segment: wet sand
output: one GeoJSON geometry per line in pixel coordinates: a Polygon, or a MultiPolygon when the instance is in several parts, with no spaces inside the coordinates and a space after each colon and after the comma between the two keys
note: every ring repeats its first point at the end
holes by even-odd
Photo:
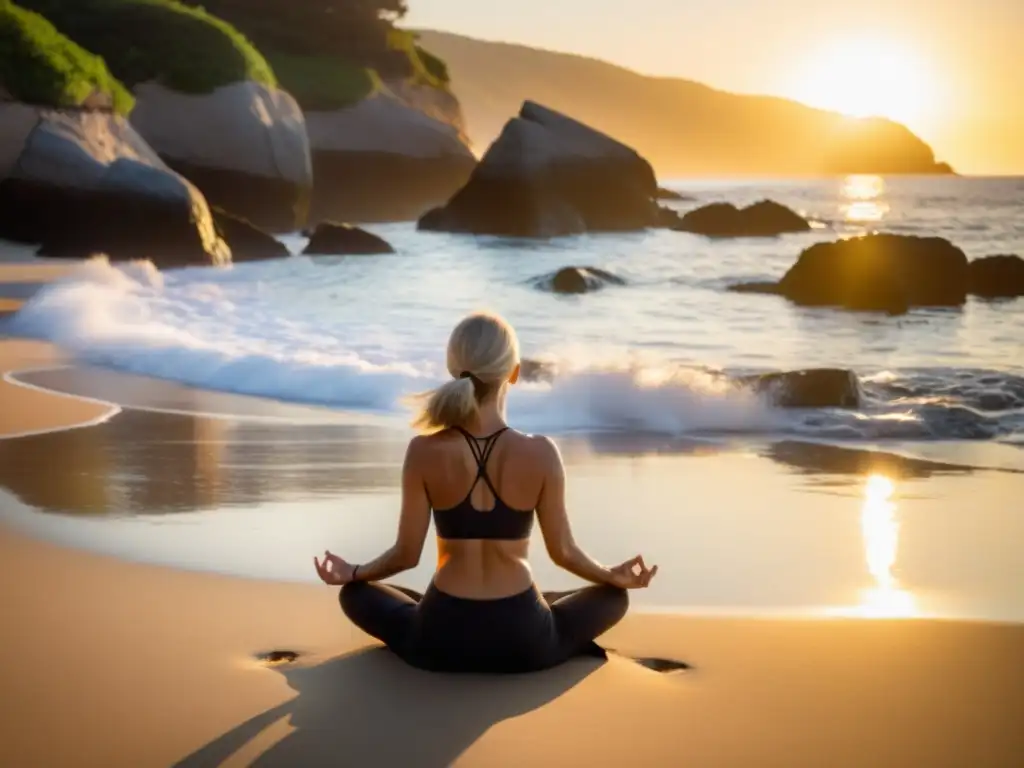
{"type": "MultiPolygon", "coordinates": [[[[747,619],[633,613],[602,640],[617,651],[606,664],[581,660],[544,674],[499,678],[435,676],[404,667],[342,619],[334,588],[220,576],[129,562],[60,546],[0,525],[0,558],[3,653],[0,657],[4,712],[0,720],[0,766],[394,765],[399,766],[605,765],[794,766],[1017,766],[1024,750],[1024,626],[935,620],[747,619]],[[693,669],[659,674],[633,660],[651,657],[683,660],[693,669]],[[267,665],[258,657],[275,649],[298,653],[296,661],[267,665]]],[[[36,433],[107,417],[107,407],[2,383],[0,387],[0,434],[36,433]]],[[[148,497],[133,497],[138,504],[158,500],[203,506],[194,489],[184,503],[173,488],[179,472],[208,478],[197,486],[218,489],[219,456],[192,450],[204,460],[155,470],[148,497]]],[[[0,371],[52,364],[59,356],[45,345],[0,339],[0,371]]],[[[34,481],[36,506],[61,505],[75,474],[54,473],[53,489],[34,481]]],[[[62,449],[31,454],[21,468],[90,460],[87,440],[77,458],[64,458],[62,449]]],[[[185,428],[167,442],[202,445],[221,443],[185,428]]],[[[5,467],[18,460],[18,448],[42,437],[5,441],[5,467]]],[[[82,436],[117,425],[123,413],[103,425],[62,433],[82,436]]],[[[311,473],[299,486],[324,478],[308,461],[289,463],[311,473]]],[[[92,513],[102,515],[111,497],[98,495],[92,513]]]]}
{"type": "MultiPolygon", "coordinates": [[[[634,608],[695,614],[871,616],[967,619],[1024,622],[1016,544],[1024,535],[1024,518],[1010,513],[1013,499],[1024,493],[1024,474],[1013,468],[1014,448],[986,452],[977,464],[933,460],[880,451],[788,441],[715,443],[633,434],[558,438],[568,469],[567,493],[576,535],[596,557],[613,562],[636,550],[658,563],[671,563],[651,588],[634,595],[634,608]]],[[[402,419],[365,420],[339,412],[192,389],[174,384],[110,371],[67,367],[19,372],[10,379],[37,389],[115,400],[128,407],[94,428],[38,435],[0,442],[0,487],[22,502],[1,518],[24,532],[70,546],[148,563],[255,578],[311,583],[308,554],[343,541],[346,557],[372,559],[392,538],[398,517],[400,468],[409,430],[402,419]]],[[[540,555],[533,563],[535,577],[546,589],[570,589],[579,582],[540,555]]],[[[404,585],[425,590],[437,561],[429,546],[418,567],[400,577],[404,585]]],[[[534,551],[543,553],[540,531],[534,531],[534,551]]]]}

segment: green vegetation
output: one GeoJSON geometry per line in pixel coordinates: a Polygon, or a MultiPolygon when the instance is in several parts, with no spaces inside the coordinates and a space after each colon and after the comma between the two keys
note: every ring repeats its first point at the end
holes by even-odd
{"type": "Polygon", "coordinates": [[[188,5],[201,7],[236,26],[262,50],[307,55],[332,54],[372,68],[379,68],[385,62],[373,60],[374,54],[385,53],[385,40],[395,21],[405,13],[405,4],[400,0],[183,0],[188,5]]]}
{"type": "Polygon", "coordinates": [[[269,64],[238,30],[225,21],[198,8],[186,6],[174,0],[20,0],[21,4],[43,15],[59,30],[83,46],[103,56],[110,70],[129,87],[144,81],[157,81],[172,89],[192,93],[207,93],[223,85],[244,80],[251,80],[269,85],[277,84],[269,64]]]}
{"type": "Polygon", "coordinates": [[[327,111],[346,107],[359,101],[368,96],[374,91],[379,80],[373,70],[355,65],[330,55],[320,55],[306,56],[274,52],[267,55],[281,83],[305,109],[327,111]]]}
{"type": "Polygon", "coordinates": [[[443,61],[429,53],[417,45],[417,37],[415,33],[397,28],[392,28],[387,37],[387,49],[401,53],[407,62],[410,70],[407,76],[411,77],[415,83],[441,89],[447,88],[448,76],[447,67],[443,61]]]}
{"type": "Polygon", "coordinates": [[[394,23],[406,13],[405,0],[182,0],[188,4],[203,7],[234,25],[251,39],[268,58],[282,85],[307,109],[327,110],[347,107],[372,93],[380,81],[404,80],[441,89],[447,89],[448,73],[444,62],[417,46],[415,34],[395,27],[394,23]]]}
{"type": "Polygon", "coordinates": [[[446,86],[450,83],[450,74],[446,63],[441,59],[428,51],[417,45],[415,50],[426,72],[438,82],[446,86]]]}
{"type": "Polygon", "coordinates": [[[54,107],[79,107],[96,91],[109,96],[117,113],[128,114],[134,105],[133,97],[111,74],[101,58],[88,52],[62,34],[42,16],[14,5],[8,0],[1,0],[0,5],[0,84],[18,101],[54,107]]]}

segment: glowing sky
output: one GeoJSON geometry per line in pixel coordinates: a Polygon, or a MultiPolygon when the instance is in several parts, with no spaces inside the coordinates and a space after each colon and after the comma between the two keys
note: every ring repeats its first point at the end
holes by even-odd
{"type": "Polygon", "coordinates": [[[938,155],[966,173],[1024,173],[1024,89],[1019,85],[1024,68],[1024,0],[863,0],[857,3],[820,0],[523,0],[502,3],[493,0],[408,0],[411,10],[404,26],[430,28],[593,56],[649,74],[685,77],[727,90],[787,96],[819,106],[857,114],[880,113],[905,123],[933,145],[938,155]]]}

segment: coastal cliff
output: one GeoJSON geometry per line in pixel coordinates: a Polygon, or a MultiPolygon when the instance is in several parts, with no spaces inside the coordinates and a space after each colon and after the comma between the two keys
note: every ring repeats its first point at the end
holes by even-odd
{"type": "Polygon", "coordinates": [[[307,117],[314,179],[310,216],[312,221],[331,219],[357,221],[412,219],[445,200],[467,180],[476,162],[467,144],[461,106],[451,90],[447,64],[423,48],[414,34],[395,25],[404,12],[403,4],[380,0],[364,3],[331,2],[283,7],[272,0],[205,0],[204,7],[239,28],[268,59],[282,87],[292,94],[307,117]]]}
{"type": "Polygon", "coordinates": [[[21,5],[46,17],[59,30],[87,50],[102,57],[112,74],[132,90],[136,103],[130,118],[134,127],[164,161],[195,184],[213,204],[221,206],[274,230],[293,230],[304,221],[312,182],[309,144],[302,115],[293,98],[279,89],[274,73],[261,53],[230,24],[201,10],[168,0],[79,0],[73,4],[57,0],[22,0],[21,5]]]}
{"type": "Polygon", "coordinates": [[[854,119],[780,98],[726,93],[696,82],[673,78],[649,77],[596,59],[503,43],[488,42],[442,32],[421,31],[420,41],[447,61],[454,92],[462,104],[474,147],[484,148],[498,136],[508,118],[524,100],[533,99],[570,115],[629,144],[650,160],[660,175],[807,175],[866,173],[895,174],[949,174],[953,169],[937,160],[931,147],[904,126],[885,119],[854,119]]]}

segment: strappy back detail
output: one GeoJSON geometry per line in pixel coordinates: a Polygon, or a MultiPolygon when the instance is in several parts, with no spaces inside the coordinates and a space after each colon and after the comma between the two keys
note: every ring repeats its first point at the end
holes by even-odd
{"type": "Polygon", "coordinates": [[[459,504],[444,510],[434,509],[435,524],[439,537],[446,539],[475,539],[516,540],[528,538],[532,530],[533,516],[532,511],[514,510],[502,500],[487,471],[487,463],[499,438],[507,431],[508,426],[484,438],[478,438],[459,426],[454,428],[466,439],[477,465],[477,472],[465,497],[459,504]],[[472,504],[472,494],[482,479],[494,498],[494,507],[488,511],[478,510],[472,504]]]}
{"type": "Polygon", "coordinates": [[[461,427],[454,427],[465,438],[477,463],[478,471],[466,497],[466,501],[470,500],[473,492],[480,481],[483,480],[495,499],[496,503],[500,501],[499,495],[487,473],[486,465],[500,436],[507,431],[508,427],[503,428],[485,438],[477,438],[461,427]],[[482,440],[484,445],[479,445],[482,440]]]}

